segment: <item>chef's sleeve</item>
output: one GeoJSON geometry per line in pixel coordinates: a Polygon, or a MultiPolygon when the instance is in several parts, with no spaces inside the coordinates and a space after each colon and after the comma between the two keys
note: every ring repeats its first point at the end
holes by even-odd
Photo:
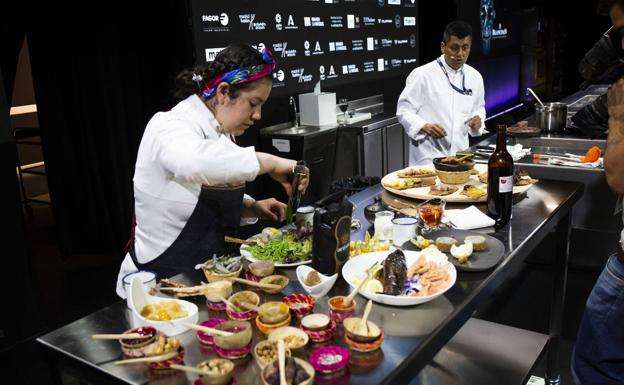
{"type": "Polygon", "coordinates": [[[426,135],[421,129],[427,122],[418,114],[422,105],[422,100],[425,90],[425,81],[424,76],[420,71],[414,70],[408,77],[406,81],[406,85],[399,98],[397,105],[397,117],[399,122],[404,128],[408,136],[415,140],[422,140],[426,135]]]}
{"type": "Polygon", "coordinates": [[[485,121],[486,115],[484,93],[484,85],[482,76],[477,72],[478,78],[477,85],[473,90],[475,98],[473,110],[475,111],[475,114],[479,116],[481,120],[481,127],[474,129],[470,128],[468,132],[470,136],[479,136],[487,133],[485,126],[485,121]]]}

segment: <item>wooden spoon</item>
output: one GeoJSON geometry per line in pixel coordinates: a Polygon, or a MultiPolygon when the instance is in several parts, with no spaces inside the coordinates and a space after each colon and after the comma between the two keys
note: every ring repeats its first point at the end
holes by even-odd
{"type": "Polygon", "coordinates": [[[354,291],[349,294],[344,300],[343,303],[345,306],[349,306],[354,298],[363,286],[367,279],[363,279],[354,291]]]}
{"type": "Polygon", "coordinates": [[[367,320],[372,308],[372,300],[369,300],[365,308],[363,316],[360,322],[357,326],[355,332],[355,334],[359,335],[368,336],[369,332],[368,323],[367,325],[367,320]]]}
{"type": "Polygon", "coordinates": [[[210,375],[210,373],[206,371],[199,369],[195,367],[183,365],[182,365],[173,364],[169,366],[169,368],[178,370],[188,372],[194,373],[202,375],[210,375]]]}
{"type": "Polygon", "coordinates": [[[284,340],[279,338],[278,343],[278,356],[280,383],[280,385],[287,385],[285,374],[285,349],[284,340]]]}
{"type": "Polygon", "coordinates": [[[253,245],[264,246],[265,244],[262,240],[256,239],[252,239],[246,240],[238,238],[228,236],[224,236],[224,240],[225,242],[241,244],[249,245],[253,245]]]}
{"type": "Polygon", "coordinates": [[[225,336],[225,337],[234,335],[234,333],[220,330],[200,325],[184,322],[182,324],[187,327],[196,330],[198,330],[210,335],[216,335],[225,336]]]}
{"type": "Polygon", "coordinates": [[[236,282],[241,283],[246,285],[260,288],[264,289],[275,290],[281,289],[280,285],[264,283],[257,282],[240,278],[234,277],[229,277],[226,279],[236,282]]]}
{"type": "Polygon", "coordinates": [[[125,334],[96,334],[92,335],[92,339],[97,340],[109,340],[130,339],[145,339],[153,337],[154,336],[148,335],[144,335],[137,333],[127,333],[125,334]]]}
{"type": "Polygon", "coordinates": [[[243,311],[239,308],[223,297],[221,296],[217,296],[218,299],[223,302],[233,310],[238,313],[242,313],[245,311],[243,311]]]}
{"type": "Polygon", "coordinates": [[[266,313],[261,307],[250,303],[243,302],[242,304],[241,302],[241,306],[250,310],[254,310],[258,312],[259,313],[261,312],[266,313]]]}
{"type": "Polygon", "coordinates": [[[145,357],[115,361],[114,364],[117,365],[129,364],[140,363],[145,363],[162,361],[170,359],[175,357],[179,354],[177,350],[176,351],[170,352],[165,354],[154,356],[145,357]]]}

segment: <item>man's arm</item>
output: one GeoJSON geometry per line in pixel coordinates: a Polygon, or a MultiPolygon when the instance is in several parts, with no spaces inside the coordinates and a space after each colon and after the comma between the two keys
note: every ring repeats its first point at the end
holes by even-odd
{"type": "Polygon", "coordinates": [[[609,126],[607,143],[604,158],[604,165],[608,184],[617,194],[624,194],[624,77],[612,86],[608,92],[608,107],[609,117],[608,128],[609,126]]]}

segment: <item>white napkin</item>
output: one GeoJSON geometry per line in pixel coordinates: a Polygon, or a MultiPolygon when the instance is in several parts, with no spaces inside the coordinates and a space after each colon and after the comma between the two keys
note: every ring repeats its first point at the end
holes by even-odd
{"type": "MultiPolygon", "coordinates": [[[[531,148],[523,148],[522,144],[518,143],[518,144],[510,146],[510,145],[507,146],[507,150],[510,154],[515,162],[519,160],[525,156],[530,155],[531,151],[531,148]]],[[[493,144],[490,144],[489,147],[495,149],[497,145],[493,144]]]]}
{"type": "Polygon", "coordinates": [[[464,209],[454,209],[446,210],[444,215],[448,221],[458,229],[467,230],[489,227],[493,226],[495,223],[494,219],[481,212],[476,206],[472,205],[464,209]]]}
{"type": "Polygon", "coordinates": [[[597,161],[589,163],[584,163],[571,160],[567,161],[563,159],[557,158],[549,158],[549,164],[569,166],[569,167],[590,168],[595,168],[602,167],[603,163],[603,159],[601,156],[597,161]]]}

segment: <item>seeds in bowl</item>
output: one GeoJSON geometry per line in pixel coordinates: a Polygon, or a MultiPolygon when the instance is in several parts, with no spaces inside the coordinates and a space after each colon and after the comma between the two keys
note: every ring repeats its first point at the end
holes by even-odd
{"type": "Polygon", "coordinates": [[[225,374],[231,370],[232,366],[231,362],[224,360],[210,360],[201,363],[196,367],[210,375],[220,375],[225,374]]]}
{"type": "Polygon", "coordinates": [[[284,336],[284,341],[287,347],[291,349],[295,349],[300,347],[304,345],[306,340],[302,337],[297,335],[290,335],[285,337],[284,336]]]}

